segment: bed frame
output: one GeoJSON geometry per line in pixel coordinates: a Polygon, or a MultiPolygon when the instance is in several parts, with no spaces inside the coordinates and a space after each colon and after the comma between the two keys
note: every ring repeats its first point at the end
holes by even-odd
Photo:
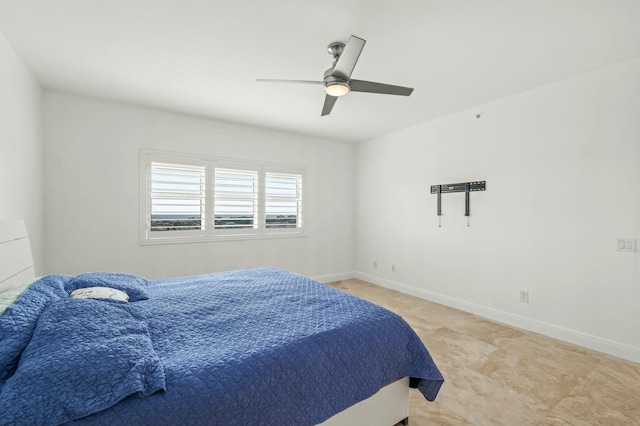
{"type": "MultiPolygon", "coordinates": [[[[351,425],[392,426],[400,422],[404,425],[408,425],[409,405],[409,377],[404,377],[384,387],[373,396],[354,405],[323,422],[318,426],[346,426],[351,425]]],[[[28,234],[23,220],[11,220],[7,221],[0,221],[0,293],[33,279],[35,275],[31,249],[28,234]]]]}
{"type": "Polygon", "coordinates": [[[409,402],[409,377],[404,377],[384,387],[371,397],[358,403],[339,413],[319,425],[320,426],[374,425],[377,426],[392,426],[400,422],[404,425],[408,425],[409,402]]]}
{"type": "Polygon", "coordinates": [[[34,278],[34,268],[30,243],[25,225],[23,220],[10,220],[8,221],[0,221],[0,292],[13,288],[34,278]]]}

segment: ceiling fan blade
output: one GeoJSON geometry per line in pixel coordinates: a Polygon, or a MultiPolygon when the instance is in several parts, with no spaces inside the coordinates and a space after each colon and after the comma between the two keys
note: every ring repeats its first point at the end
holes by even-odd
{"type": "Polygon", "coordinates": [[[343,50],[343,51],[338,60],[331,75],[342,80],[349,80],[355,66],[366,42],[364,39],[351,35],[343,50]]]}
{"type": "Polygon", "coordinates": [[[351,79],[349,83],[352,92],[363,92],[394,95],[409,96],[413,92],[413,88],[392,85],[373,82],[360,80],[355,80],[351,79]]]}
{"type": "Polygon", "coordinates": [[[313,84],[324,85],[324,82],[322,81],[299,80],[293,80],[271,79],[256,79],[257,82],[279,83],[294,83],[309,84],[313,84]]]}
{"type": "Polygon", "coordinates": [[[321,116],[324,116],[329,115],[338,98],[338,97],[331,96],[326,94],[321,116]]]}

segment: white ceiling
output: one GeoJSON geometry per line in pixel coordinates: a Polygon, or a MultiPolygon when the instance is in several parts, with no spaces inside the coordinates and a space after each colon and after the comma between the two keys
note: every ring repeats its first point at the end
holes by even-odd
{"type": "Polygon", "coordinates": [[[348,142],[358,142],[640,55],[640,0],[173,0],[0,0],[0,30],[44,87],[57,90],[348,142]],[[325,49],[333,40],[346,42],[351,33],[368,40],[352,78],[415,87],[411,97],[353,93],[339,99],[331,115],[320,117],[324,94],[321,86],[308,85],[257,83],[256,78],[320,80],[333,61],[325,49]]]}

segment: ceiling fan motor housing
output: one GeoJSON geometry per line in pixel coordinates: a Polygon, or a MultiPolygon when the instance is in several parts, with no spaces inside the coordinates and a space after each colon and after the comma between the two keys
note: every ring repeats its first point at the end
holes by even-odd
{"type": "Polygon", "coordinates": [[[332,75],[334,68],[330,68],[325,71],[323,80],[325,84],[338,83],[348,83],[348,80],[345,80],[332,75]]]}

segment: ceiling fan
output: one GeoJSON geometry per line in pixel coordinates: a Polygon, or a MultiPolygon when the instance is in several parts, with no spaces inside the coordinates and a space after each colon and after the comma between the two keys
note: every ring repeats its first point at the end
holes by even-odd
{"type": "Polygon", "coordinates": [[[361,53],[366,42],[364,39],[351,35],[347,43],[335,42],[328,45],[328,53],[335,59],[331,68],[325,71],[323,81],[297,80],[263,79],[257,79],[258,82],[295,83],[324,85],[326,94],[321,116],[329,115],[338,98],[351,92],[363,92],[407,96],[411,95],[413,88],[392,85],[354,79],[350,78],[361,53]]]}

